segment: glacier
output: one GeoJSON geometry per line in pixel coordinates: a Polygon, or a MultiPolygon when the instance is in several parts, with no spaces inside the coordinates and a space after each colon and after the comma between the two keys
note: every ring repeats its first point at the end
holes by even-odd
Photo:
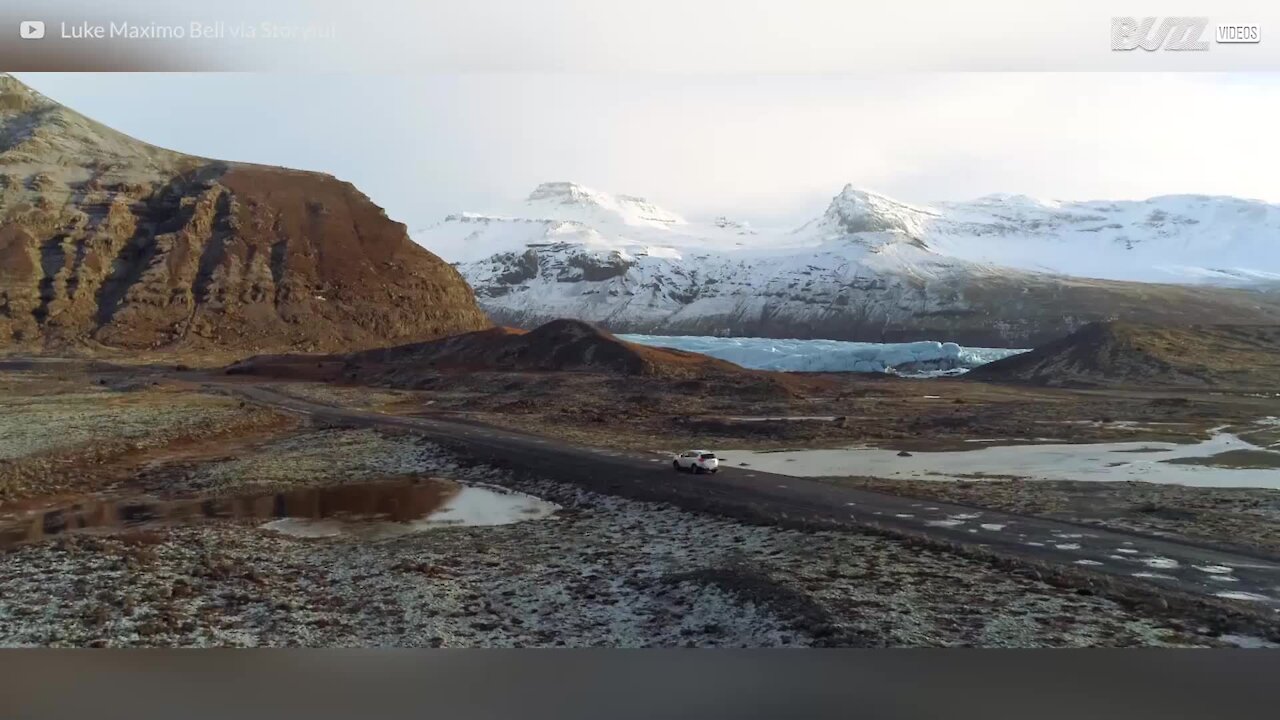
{"type": "Polygon", "coordinates": [[[620,339],[638,344],[676,349],[708,355],[751,369],[791,372],[849,372],[886,373],[915,376],[956,375],[986,363],[1028,351],[1023,349],[964,347],[952,342],[923,341],[904,343],[871,343],[825,340],[777,339],[750,337],[673,336],[638,334],[619,334],[620,339]]]}

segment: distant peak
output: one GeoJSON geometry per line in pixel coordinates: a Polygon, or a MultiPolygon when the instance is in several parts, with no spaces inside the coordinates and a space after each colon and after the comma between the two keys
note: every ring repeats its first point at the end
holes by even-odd
{"type": "Polygon", "coordinates": [[[568,181],[558,181],[539,184],[526,200],[527,206],[561,219],[585,221],[608,219],[626,224],[664,227],[685,222],[681,217],[654,204],[639,196],[622,194],[614,195],[568,181]]]}
{"type": "Polygon", "coordinates": [[[850,203],[863,203],[879,207],[899,207],[918,212],[929,212],[928,210],[897,200],[885,194],[851,184],[846,184],[837,196],[833,197],[832,206],[850,203]]]}
{"type": "Polygon", "coordinates": [[[1039,198],[1025,194],[1000,192],[983,195],[972,202],[977,205],[995,205],[1052,208],[1060,207],[1060,202],[1039,198]]]}
{"type": "Polygon", "coordinates": [[[597,204],[608,195],[590,189],[577,183],[566,181],[558,181],[539,184],[528,197],[528,201],[557,200],[570,203],[597,204]]]}
{"type": "Polygon", "coordinates": [[[882,194],[863,187],[857,186],[851,183],[847,183],[842,189],[837,197],[862,198],[868,198],[872,197],[888,199],[888,197],[882,194]]]}
{"type": "Polygon", "coordinates": [[[820,221],[827,231],[848,234],[875,232],[900,232],[916,239],[922,235],[924,221],[937,213],[926,209],[912,206],[875,192],[847,184],[832,200],[820,221]]]}

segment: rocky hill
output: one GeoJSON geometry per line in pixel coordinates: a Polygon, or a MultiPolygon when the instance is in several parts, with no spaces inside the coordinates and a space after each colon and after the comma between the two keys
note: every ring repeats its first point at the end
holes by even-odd
{"type": "Polygon", "coordinates": [[[1090,324],[1064,338],[1046,344],[1031,351],[983,365],[970,372],[968,378],[1058,386],[1103,386],[1110,385],[1208,387],[1263,390],[1273,394],[1280,385],[1280,325],[1205,325],[1172,327],[1111,322],[1090,324]]]}
{"type": "Polygon", "coordinates": [[[643,201],[644,213],[607,194],[566,183],[544,184],[510,214],[453,216],[417,235],[418,240],[440,248],[465,247],[472,257],[487,249],[491,255],[458,264],[483,306],[497,322],[528,328],[561,316],[588,320],[617,332],[810,338],[882,342],[945,340],[976,346],[1027,347],[1058,338],[1090,322],[1118,319],[1157,323],[1263,323],[1280,313],[1280,294],[1202,284],[1176,284],[1093,278],[1046,270],[1010,251],[1008,264],[984,258],[1001,243],[1039,247],[1043,258],[1085,256],[1096,261],[1102,251],[1079,238],[1109,246],[1113,265],[1132,254],[1111,237],[1108,219],[1143,219],[1122,227],[1144,228],[1143,254],[1168,258],[1187,242],[1168,233],[1198,231],[1203,262],[1218,256],[1226,220],[1209,223],[1214,212],[1228,219],[1258,264],[1250,277],[1266,277],[1271,210],[1257,203],[1245,212],[1200,210],[1196,216],[1166,212],[1156,229],[1147,226],[1152,215],[1135,207],[1026,210],[1026,199],[983,200],[985,220],[979,222],[974,209],[920,208],[847,187],[820,217],[791,232],[768,232],[725,221],[695,224],[643,201]],[[1238,226],[1248,221],[1255,232],[1246,236],[1238,226]]]}
{"type": "Polygon", "coordinates": [[[421,340],[490,326],[465,282],[453,268],[410,240],[404,228],[350,184],[322,174],[197,158],[158,148],[116,132],[36,93],[12,77],[0,75],[0,348],[43,349],[67,348],[249,352],[272,350],[333,351],[421,340]]]}
{"type": "Polygon", "coordinates": [[[228,368],[229,373],[330,381],[353,380],[411,386],[414,378],[441,372],[511,372],[578,371],[608,374],[674,378],[721,374],[746,375],[751,373],[735,365],[699,354],[627,343],[582,321],[555,320],[530,331],[497,327],[430,341],[342,355],[272,355],[249,358],[228,368]]]}

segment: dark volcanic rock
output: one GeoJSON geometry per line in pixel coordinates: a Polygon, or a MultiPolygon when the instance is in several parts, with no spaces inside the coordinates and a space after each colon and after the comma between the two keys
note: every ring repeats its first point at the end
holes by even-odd
{"type": "Polygon", "coordinates": [[[1163,326],[1111,322],[1091,324],[1064,338],[1046,344],[1030,352],[983,365],[969,373],[969,378],[999,381],[1016,381],[1059,386],[1126,385],[1254,388],[1273,391],[1280,386],[1280,325],[1195,325],[1163,326]]]}
{"type": "Polygon", "coordinates": [[[724,361],[693,353],[673,349],[649,347],[625,342],[589,324],[574,320],[556,320],[530,331],[499,327],[423,342],[337,356],[294,355],[254,357],[230,367],[229,373],[324,379],[358,379],[404,385],[409,380],[440,371],[462,372],[483,371],[582,371],[615,374],[672,377],[735,376],[766,377],[724,361]]]}

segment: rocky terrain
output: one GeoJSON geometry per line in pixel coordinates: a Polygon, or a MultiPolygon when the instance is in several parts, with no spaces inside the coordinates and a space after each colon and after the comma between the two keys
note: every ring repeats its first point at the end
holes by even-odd
{"type": "MultiPolygon", "coordinates": [[[[1135,608],[943,551],[909,546],[888,537],[749,524],[655,504],[602,496],[549,477],[501,470],[466,460],[409,433],[356,428],[239,403],[200,379],[219,377],[172,369],[57,361],[9,362],[3,369],[6,431],[0,470],[0,537],[20,540],[0,550],[0,643],[11,645],[108,646],[388,646],[1063,646],[1214,645],[1227,641],[1199,620],[1135,608]],[[363,484],[445,480],[525,493],[560,506],[551,517],[497,526],[448,526],[389,536],[365,533],[312,537],[284,534],[251,514],[205,519],[147,513],[155,502],[205,508],[246,496],[271,517],[262,492],[300,496],[306,488],[358,490],[363,484]],[[92,507],[110,500],[135,519],[122,526],[83,529],[49,522],[48,510],[92,507]],[[39,527],[42,512],[45,538],[23,541],[9,526],[39,527]]],[[[695,438],[760,446],[843,443],[857,437],[909,448],[961,447],[974,436],[1064,434],[1079,440],[1194,435],[1212,423],[1274,411],[1274,400],[1207,396],[1175,403],[1039,388],[1007,388],[972,382],[845,376],[798,376],[780,392],[752,399],[748,380],[739,388],[689,377],[597,372],[437,371],[420,372],[415,389],[309,382],[275,384],[288,394],[389,413],[477,419],[592,445],[660,449],[695,438]],[[1107,416],[1127,409],[1156,429],[1142,433],[1107,416]],[[797,415],[804,410],[846,413],[789,420],[745,416],[750,411],[797,415]],[[685,421],[674,423],[671,409],[691,401],[685,421]]],[[[1026,484],[972,482],[948,487],[968,501],[1046,513],[1079,512],[1096,518],[1130,505],[1110,522],[1179,535],[1191,528],[1260,529],[1242,538],[1264,547],[1277,536],[1274,491],[1218,491],[1178,488],[1185,495],[1120,493],[1085,506],[1026,484]],[[1180,514],[1200,507],[1200,522],[1180,514]]],[[[925,495],[885,478],[879,490],[925,495]]]]}
{"type": "Polygon", "coordinates": [[[1030,352],[989,363],[969,372],[970,379],[1023,382],[1060,386],[1114,386],[1227,388],[1273,392],[1280,386],[1280,325],[1213,325],[1159,326],[1120,322],[1090,324],[1064,338],[1046,344],[1030,352]]]}
{"type": "Polygon", "coordinates": [[[457,374],[480,372],[579,372],[676,378],[754,378],[767,385],[777,385],[787,377],[777,373],[756,373],[727,362],[691,352],[627,343],[589,324],[573,320],[555,320],[530,331],[500,327],[425,342],[341,355],[273,355],[252,357],[228,367],[227,374],[280,378],[351,382],[396,387],[414,387],[433,380],[442,372],[457,374]]]}
{"type": "Polygon", "coordinates": [[[58,401],[38,410],[43,416],[72,418],[95,407],[93,395],[119,397],[110,426],[48,444],[31,439],[5,448],[12,461],[44,457],[66,469],[95,466],[118,482],[55,488],[19,487],[0,510],[2,523],[97,498],[213,499],[266,489],[352,488],[384,478],[436,478],[536,496],[560,506],[553,516],[494,526],[453,525],[386,537],[357,533],[313,538],[284,534],[250,517],[215,520],[136,517],[124,527],[76,530],[0,548],[0,644],[8,646],[559,646],[772,647],[1217,645],[1225,642],[1195,619],[1155,615],[958,556],[869,535],[750,525],[664,506],[603,496],[554,481],[473,464],[411,435],[317,425],[237,427],[234,403],[166,381],[154,387],[135,370],[91,371],[62,365],[9,371],[6,397],[15,401],[56,384],[58,401]],[[80,460],[79,449],[171,421],[153,417],[151,393],[184,394],[177,406],[207,431],[199,437],[150,432],[145,463],[132,453],[80,460]]]}
{"type": "Polygon", "coordinates": [[[1189,198],[1181,211],[1178,199],[1155,199],[1142,206],[1116,203],[1054,209],[988,201],[963,212],[916,208],[849,186],[834,198],[824,215],[793,231],[769,232],[727,222],[693,223],[636,198],[614,196],[570,183],[547,183],[506,215],[457,215],[415,234],[420,243],[450,251],[487,312],[499,323],[529,328],[559,317],[587,320],[617,332],[833,339],[878,342],[941,340],[986,347],[1029,347],[1060,337],[1092,321],[1119,319],[1156,323],[1265,322],[1280,312],[1280,295],[1262,290],[1168,283],[1188,279],[1185,275],[1153,273],[1096,277],[1083,268],[1054,261],[1086,256],[1127,268],[1135,251],[1152,264],[1190,243],[1205,263],[1230,257],[1256,261],[1257,273],[1224,274],[1254,289],[1280,270],[1268,246],[1276,213],[1267,205],[1189,198]],[[1221,233],[1230,233],[1229,249],[1220,242],[1221,233]],[[1193,228],[1200,240],[1182,237],[1193,228]],[[1024,248],[1031,260],[1012,251],[1024,248]]]}
{"type": "Polygon", "coordinates": [[[1241,424],[1280,414],[1280,397],[1269,393],[1210,394],[1128,389],[1104,392],[954,379],[911,379],[876,374],[752,371],[708,365],[671,364],[649,373],[624,373],[601,365],[562,372],[520,368],[516,363],[454,366],[432,364],[409,351],[384,362],[372,361],[381,351],[344,356],[270,356],[251,359],[228,368],[230,379],[271,382],[293,394],[325,403],[470,420],[518,429],[588,445],[675,450],[692,438],[711,447],[837,447],[868,443],[897,450],[951,450],[977,447],[970,440],[998,438],[1008,442],[1101,442],[1143,439],[1182,442],[1205,436],[1211,428],[1241,424]]]}
{"type": "Polygon", "coordinates": [[[269,437],[293,429],[294,419],[215,395],[187,392],[146,379],[88,376],[61,363],[37,364],[26,370],[15,370],[12,365],[0,367],[0,514],[32,498],[53,498],[107,492],[131,481],[140,469],[157,460],[199,455],[202,441],[216,442],[228,450],[249,438],[269,437]]]}
{"type": "Polygon", "coordinates": [[[114,131],[40,95],[9,76],[0,76],[0,349],[222,351],[231,355],[285,349],[316,351],[361,348],[426,339],[484,328],[490,324],[456,270],[408,239],[407,231],[351,185],[322,174],[197,158],[154,147],[114,131]]]}
{"type": "Polygon", "coordinates": [[[991,478],[954,482],[862,477],[831,479],[834,483],[934,501],[953,502],[967,505],[1068,520],[1079,524],[1179,537],[1223,547],[1239,548],[1253,554],[1280,558],[1280,491],[1251,488],[1207,488],[1145,482],[1085,482],[991,478]]]}
{"type": "MultiPolygon", "coordinates": [[[[1104,391],[976,382],[964,379],[913,379],[854,374],[757,373],[716,376],[665,377],[581,371],[569,373],[384,369],[335,383],[290,381],[307,377],[305,364],[264,367],[255,379],[273,380],[284,393],[324,404],[370,409],[395,415],[449,419],[508,428],[586,447],[673,453],[694,445],[716,449],[731,467],[757,463],[740,454],[744,450],[782,451],[821,448],[869,447],[906,455],[978,450],[995,446],[1035,448],[1047,443],[1169,443],[1186,447],[1224,430],[1267,452],[1236,450],[1173,462],[1196,462],[1220,468],[1276,468],[1280,460],[1280,394],[1113,388],[1104,391]]],[[[845,483],[903,495],[1045,515],[1122,529],[1171,534],[1222,545],[1280,554],[1280,491],[1260,488],[1190,487],[1160,484],[1158,471],[1140,483],[1116,469],[1114,481],[1076,482],[1026,478],[997,469],[955,481],[899,478],[893,463],[873,474],[869,465],[851,462],[845,483]]],[[[1135,451],[1114,456],[1118,460],[1154,460],[1157,455],[1135,451]]]]}

